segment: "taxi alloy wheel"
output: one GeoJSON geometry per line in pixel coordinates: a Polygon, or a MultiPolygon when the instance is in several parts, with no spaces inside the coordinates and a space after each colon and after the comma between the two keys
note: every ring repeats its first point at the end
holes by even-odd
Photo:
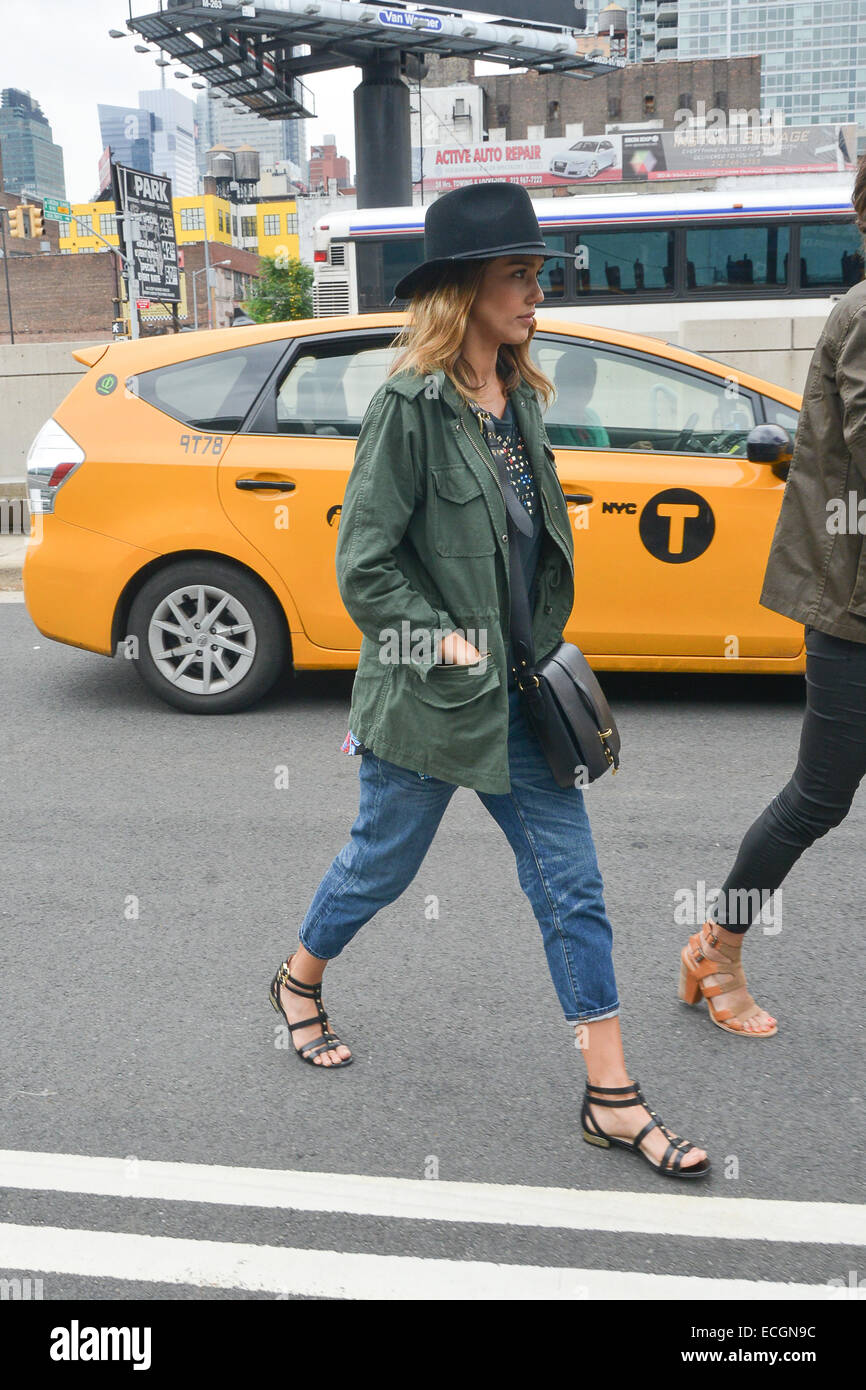
{"type": "Polygon", "coordinates": [[[129,630],[136,639],[137,669],[144,682],[164,700],[185,711],[196,713],[230,713],[243,709],[262,697],[278,677],[287,653],[286,627],[274,599],[255,579],[227,563],[191,561],[170,566],[150,578],[138,593],[130,611],[129,630]]]}

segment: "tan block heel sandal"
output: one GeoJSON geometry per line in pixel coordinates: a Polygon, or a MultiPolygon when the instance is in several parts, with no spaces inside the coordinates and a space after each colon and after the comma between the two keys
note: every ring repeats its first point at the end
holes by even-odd
{"type": "Polygon", "coordinates": [[[707,931],[705,939],[701,931],[691,936],[681,955],[678,996],[685,1003],[693,1007],[703,995],[706,1000],[711,1021],[724,1031],[746,1037],[767,1038],[778,1034],[778,1024],[759,1031],[744,1028],[743,1024],[760,1013],[761,1009],[748,990],[739,951],[725,944],[712,931],[707,931]],[[705,943],[719,950],[725,958],[720,960],[707,956],[703,949],[705,943]],[[725,983],[706,984],[708,976],[719,976],[725,983]]]}

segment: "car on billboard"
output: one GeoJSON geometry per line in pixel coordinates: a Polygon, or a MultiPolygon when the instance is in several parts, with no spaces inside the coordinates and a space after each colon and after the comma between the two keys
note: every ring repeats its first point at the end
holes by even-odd
{"type": "MultiPolygon", "coordinates": [[[[407,316],[392,312],[262,324],[78,347],[72,355],[88,368],[36,436],[26,461],[32,525],[23,574],[26,608],[40,632],[51,639],[97,653],[127,657],[147,686],[169,704],[192,713],[229,713],[262,697],[283,670],[350,669],[357,665],[361,636],[338,591],[335,555],[341,508],[362,419],[395,356],[394,338],[407,316]]],[[[538,317],[530,349],[533,361],[555,385],[557,396],[545,413],[544,449],[555,464],[568,505],[574,545],[576,601],[565,633],[599,670],[803,672],[804,628],[758,603],[798,416],[800,396],[738,370],[733,390],[730,367],[661,341],[616,330],[538,317]]],[[[444,515],[460,505],[483,507],[482,488],[469,463],[458,493],[440,491],[435,462],[429,506],[444,515]]]]}
{"type": "Polygon", "coordinates": [[[605,139],[581,139],[564,152],[556,154],[551,160],[549,166],[550,172],[560,177],[571,179],[592,178],[605,169],[616,165],[616,151],[613,141],[605,139]]]}

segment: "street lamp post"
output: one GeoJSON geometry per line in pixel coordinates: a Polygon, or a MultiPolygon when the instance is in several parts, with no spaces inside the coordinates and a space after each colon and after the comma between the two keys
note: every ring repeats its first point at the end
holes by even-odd
{"type": "Polygon", "coordinates": [[[0,210],[0,229],[2,229],[2,247],[8,315],[9,319],[10,343],[14,345],[15,341],[8,263],[8,256],[6,236],[6,224],[3,218],[3,213],[8,218],[8,209],[4,208],[0,210]]]}
{"type": "MultiPolygon", "coordinates": [[[[231,264],[230,260],[225,260],[214,263],[210,263],[192,273],[194,312],[194,326],[197,331],[199,327],[198,319],[197,288],[196,277],[202,274],[206,274],[212,269],[229,265],[231,264]]],[[[209,276],[208,278],[208,297],[210,291],[209,276]]],[[[209,317],[208,325],[210,328],[210,312],[209,317]]]]}

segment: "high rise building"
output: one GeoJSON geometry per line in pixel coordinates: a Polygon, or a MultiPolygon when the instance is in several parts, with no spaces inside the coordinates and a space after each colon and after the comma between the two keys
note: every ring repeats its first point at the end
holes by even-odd
{"type": "Polygon", "coordinates": [[[49,197],[65,200],[66,194],[63,155],[61,147],[54,142],[50,123],[30,93],[15,88],[4,88],[0,94],[0,149],[2,156],[4,191],[40,198],[49,197]]]}
{"type": "Polygon", "coordinates": [[[782,111],[786,122],[796,124],[851,122],[866,124],[866,3],[862,0],[814,0],[810,3],[775,2],[758,4],[755,0],[631,0],[631,57],[648,60],[720,58],[760,53],[762,60],[762,108],[782,111]]]}
{"type": "Polygon", "coordinates": [[[179,196],[192,196],[198,192],[198,177],[196,165],[196,107],[194,102],[177,91],[160,88],[139,92],[139,105],[135,107],[99,105],[98,112],[102,145],[110,146],[114,162],[172,179],[172,192],[179,196]]]}
{"type": "Polygon", "coordinates": [[[98,104],[101,145],[111,147],[113,161],[149,173],[153,172],[152,162],[155,116],[152,112],[141,107],[130,107],[98,104]]]}
{"type": "Polygon", "coordinates": [[[173,195],[187,197],[198,193],[198,178],[196,162],[196,104],[178,91],[163,88],[138,92],[141,108],[151,113],[154,119],[152,137],[151,172],[171,178],[173,195]]]}

